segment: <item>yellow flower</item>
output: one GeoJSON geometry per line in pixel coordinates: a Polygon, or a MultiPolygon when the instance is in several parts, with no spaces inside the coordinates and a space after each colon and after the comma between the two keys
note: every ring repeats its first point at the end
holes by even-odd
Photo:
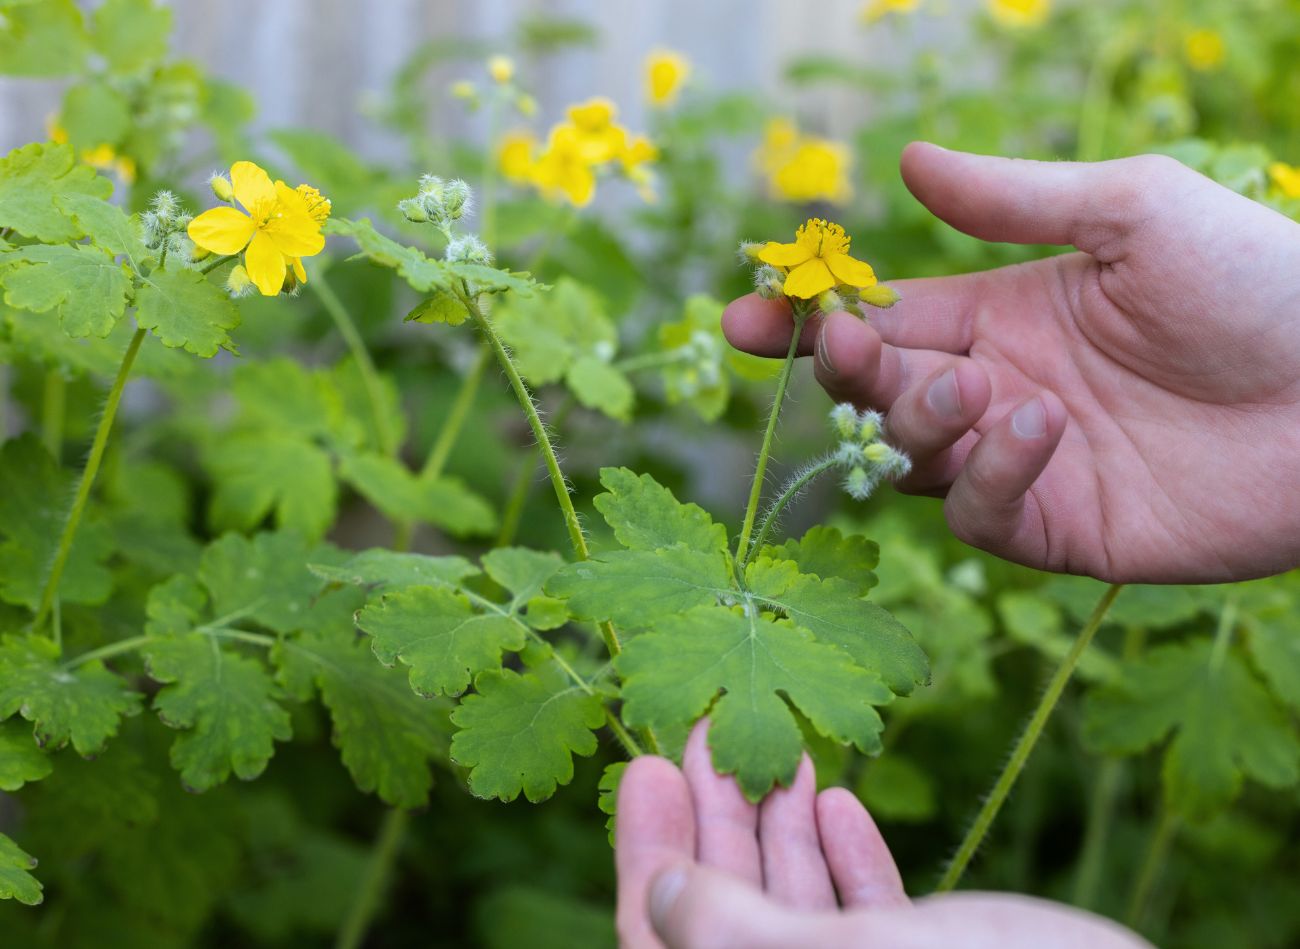
{"type": "Polygon", "coordinates": [[[920,0],[870,0],[861,10],[860,17],[863,21],[869,24],[877,22],[890,14],[906,14],[914,12],[920,6],[920,0]]]}
{"type": "Polygon", "coordinates": [[[552,129],[545,149],[539,157],[533,171],[532,180],[547,197],[552,198],[562,195],[577,207],[587,206],[593,198],[595,187],[595,173],[583,136],[573,124],[559,124],[552,129]]]}
{"type": "Polygon", "coordinates": [[[796,231],[796,242],[787,244],[768,242],[759,253],[759,260],[785,271],[784,293],[789,297],[809,299],[838,286],[866,289],[873,287],[877,282],[874,272],[868,264],[849,256],[850,239],[841,226],[821,219],[810,219],[796,231]]]}
{"type": "Polygon", "coordinates": [[[689,61],[681,54],[668,50],[654,50],[646,58],[644,66],[647,98],[651,104],[661,107],[670,105],[676,100],[682,85],[689,75],[691,68],[689,61]]]}
{"type": "Polygon", "coordinates": [[[987,0],[989,12],[999,24],[1012,28],[1022,28],[1039,26],[1046,20],[1050,11],[1050,0],[987,0]]]}
{"type": "Polygon", "coordinates": [[[1223,37],[1217,31],[1207,28],[1200,28],[1190,31],[1185,39],[1184,52],[1189,65],[1199,71],[1211,71],[1223,64],[1226,54],[1226,47],[1223,37]]]}
{"type": "Polygon", "coordinates": [[[851,159],[851,152],[845,145],[830,140],[803,134],[787,119],[777,118],[768,123],[762,145],[756,151],[756,161],[767,178],[770,191],[779,199],[801,203],[819,200],[842,203],[850,199],[852,191],[848,176],[851,159]]]}
{"type": "Polygon", "coordinates": [[[659,150],[647,137],[638,135],[630,139],[619,158],[623,173],[637,188],[639,196],[648,203],[657,202],[657,195],[654,190],[654,173],[646,166],[658,159],[659,150]]]}
{"type": "Polygon", "coordinates": [[[1294,166],[1281,162],[1273,162],[1268,167],[1268,174],[1276,190],[1284,197],[1290,199],[1300,199],[1300,166],[1294,166]]]}
{"type": "Polygon", "coordinates": [[[313,188],[302,186],[297,190],[290,188],[282,181],[273,182],[264,170],[252,162],[240,161],[231,167],[231,180],[234,197],[247,213],[232,207],[219,207],[208,210],[190,222],[187,233],[196,245],[215,254],[232,255],[244,250],[244,265],[250,278],[263,295],[274,296],[283,289],[290,266],[299,282],[306,282],[300,258],[320,253],[325,242],[320,230],[330,212],[330,203],[313,188]]]}
{"type": "Polygon", "coordinates": [[[618,109],[607,99],[597,97],[571,107],[566,111],[574,134],[574,138],[588,163],[598,164],[615,159],[625,149],[627,134],[626,130],[614,122],[618,109]]]}
{"type": "MultiPolygon", "coordinates": [[[[113,171],[123,183],[131,184],[136,180],[137,166],[134,160],[128,156],[119,155],[113,146],[103,143],[95,147],[82,149],[79,157],[82,162],[101,171],[113,171]]],[[[45,123],[49,140],[57,144],[66,144],[69,140],[67,132],[57,117],[50,116],[45,123]]]]}
{"type": "Polygon", "coordinates": [[[506,84],[512,80],[515,70],[514,61],[503,55],[493,55],[487,61],[487,68],[492,79],[499,84],[506,84]]]}
{"type": "Polygon", "coordinates": [[[532,179],[536,165],[536,154],[537,142],[532,133],[525,131],[508,133],[503,137],[497,153],[498,166],[506,179],[516,183],[525,183],[532,179]]]}

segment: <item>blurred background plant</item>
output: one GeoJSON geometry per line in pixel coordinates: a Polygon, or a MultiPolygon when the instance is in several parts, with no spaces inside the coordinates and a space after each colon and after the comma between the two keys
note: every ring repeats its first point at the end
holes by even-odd
{"type": "MultiPolygon", "coordinates": [[[[592,497],[599,465],[628,464],[734,521],[743,501],[730,487],[747,465],[773,367],[730,350],[717,328],[722,302],[749,289],[730,252],[743,239],[787,235],[810,214],[835,217],[886,279],[1007,265],[1056,250],[980,244],[931,219],[899,182],[897,154],[914,137],[981,152],[1092,160],[1160,150],[1293,218],[1300,212],[1300,0],[840,0],[818,8],[782,3],[309,3],[0,0],[0,153],[35,139],[68,143],[138,211],[164,186],[198,209],[209,172],[250,156],[283,179],[311,181],[346,219],[370,215],[383,230],[438,249],[439,233],[397,205],[422,173],[469,180],[479,199],[477,233],[504,264],[556,285],[552,296],[502,306],[499,327],[559,431],[579,497],[592,497]]],[[[614,748],[578,762],[575,780],[542,808],[472,799],[443,752],[431,799],[402,836],[380,837],[382,807],[354,787],[332,753],[323,711],[294,705],[294,735],[257,782],[186,795],[164,761],[169,732],[148,717],[131,719],[103,758],[88,764],[66,749],[46,780],[12,756],[22,725],[0,723],[0,790],[0,827],[43,856],[44,907],[0,906],[6,945],[326,945],[358,915],[378,914],[368,945],[600,946],[612,942],[610,857],[595,785],[614,748]]],[[[241,299],[240,354],[202,372],[170,350],[145,345],[94,512],[120,539],[110,600],[63,610],[68,641],[87,647],[130,634],[149,586],[198,564],[203,544],[223,531],[274,526],[355,549],[391,543],[439,553],[513,541],[548,550],[565,543],[528,436],[468,334],[428,334],[403,282],[330,246],[332,255],[293,303],[241,299]],[[401,455],[443,492],[416,523],[385,518],[384,493],[347,467],[363,451],[401,455]],[[327,472],[304,497],[301,457],[327,472]],[[367,391],[365,359],[376,366],[381,392],[367,391]],[[268,445],[290,460],[267,472],[268,445]]],[[[1300,701],[1300,576],[1222,588],[1125,590],[966,883],[1062,898],[1129,921],[1164,946],[1289,946],[1300,942],[1296,715],[1300,701]],[[1278,770],[1256,768],[1248,750],[1265,726],[1288,753],[1278,770]],[[1265,725],[1222,710],[1261,709],[1265,725]],[[1122,724],[1154,722],[1140,737],[1122,724]]],[[[929,890],[1052,668],[1102,589],[1092,581],[1046,577],[978,554],[948,537],[935,502],[880,493],[864,510],[827,484],[792,514],[793,527],[823,521],[866,532],[883,550],[872,598],[900,616],[932,657],[933,684],[887,709],[886,753],[871,761],[813,742],[821,781],[852,786],[876,813],[915,893],[929,890]]],[[[124,340],[72,340],[42,331],[42,315],[0,305],[0,438],[32,430],[61,463],[76,465],[124,340]]],[[[774,481],[824,448],[824,396],[797,378],[774,481]]],[[[0,604],[0,624],[19,626],[19,605],[0,604]]]]}

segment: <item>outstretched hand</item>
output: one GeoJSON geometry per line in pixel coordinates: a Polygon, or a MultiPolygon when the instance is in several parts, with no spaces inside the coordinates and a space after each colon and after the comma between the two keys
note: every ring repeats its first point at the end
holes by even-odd
{"type": "MultiPolygon", "coordinates": [[[[954,227],[985,240],[1073,245],[1082,252],[965,276],[897,281],[901,303],[865,321],[837,312],[807,323],[799,352],[814,356],[815,377],[833,398],[887,411],[889,435],[915,462],[901,489],[944,498],[949,525],[960,538],[1012,561],[1120,582],[1228,581],[1280,572],[1300,562],[1300,356],[1300,226],[1165,157],[1148,156],[1094,164],[1051,163],[982,157],[914,143],[903,153],[902,177],[923,204],[954,227]]],[[[731,303],[722,322],[734,346],[761,355],[784,355],[792,328],[788,305],[751,295],[731,303]]]]}
{"type": "Polygon", "coordinates": [[[733,779],[714,773],[707,748],[707,722],[698,724],[687,743],[681,771],[665,758],[643,757],[632,760],[622,778],[617,809],[618,931],[624,949],[756,949],[797,946],[909,949],[1087,947],[1091,949],[1132,949],[1146,944],[1120,927],[1090,914],[1027,897],[972,893],[952,894],[911,903],[905,894],[899,872],[874,822],[853,794],[837,787],[817,793],[812,765],[805,755],[791,788],[774,790],[759,806],[747,802],[733,779]]]}

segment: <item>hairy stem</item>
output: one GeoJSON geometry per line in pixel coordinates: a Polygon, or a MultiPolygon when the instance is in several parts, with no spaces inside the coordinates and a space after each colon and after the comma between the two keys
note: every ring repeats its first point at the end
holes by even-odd
{"type": "Polygon", "coordinates": [[[432,480],[440,476],[470,413],[486,368],[492,357],[492,350],[487,346],[481,346],[470,368],[462,379],[452,404],[420,472],[421,479],[432,480]]]}
{"type": "Polygon", "coordinates": [[[834,457],[828,457],[814,464],[790,480],[780,495],[766,513],[752,544],[752,550],[756,551],[761,550],[771,530],[778,521],[783,510],[816,478],[835,467],[836,461],[834,457]]]}
{"type": "Polygon", "coordinates": [[[200,273],[207,274],[214,270],[221,265],[233,259],[237,255],[219,255],[214,257],[208,262],[197,268],[200,273]]]}
{"type": "Polygon", "coordinates": [[[1111,584],[1104,593],[1049,682],[1024,731],[1017,741],[1007,762],[936,888],[937,893],[953,889],[986,836],[1027,762],[1076,667],[1079,660],[1101,625],[1107,612],[1122,588],[1123,584],[1111,584]]]}
{"type": "Polygon", "coordinates": [[[323,274],[316,271],[308,285],[314,292],[343,338],[360,372],[381,452],[386,455],[394,455],[397,450],[395,431],[384,407],[381,382],[373,361],[355,322],[323,274]]]}
{"type": "Polygon", "coordinates": [[[359,886],[335,941],[335,949],[359,949],[382,899],[409,822],[409,815],[403,810],[391,809],[385,814],[359,886]]]}
{"type": "Polygon", "coordinates": [[[1147,852],[1135,883],[1125,915],[1125,924],[1132,928],[1139,928],[1147,914],[1148,904],[1165,863],[1171,846],[1180,824],[1178,817],[1166,809],[1161,814],[1148,846],[1147,852]]]}
{"type": "Polygon", "coordinates": [[[736,552],[737,565],[743,566],[748,557],[749,543],[762,493],[766,468],[778,420],[792,371],[805,316],[797,307],[794,312],[793,331],[787,353],[780,372],[771,410],[756,463],[753,479],[736,552]]]}
{"type": "MultiPolygon", "coordinates": [[[[536,466],[535,460],[530,458],[522,462],[510,490],[502,518],[502,524],[494,546],[509,546],[515,539],[528,498],[531,493],[536,466]]],[[[575,406],[573,399],[568,396],[555,412],[552,425],[557,431],[561,428],[575,406]]]]}
{"type": "MultiPolygon", "coordinates": [[[[33,624],[33,629],[39,631],[54,605],[62,575],[81,519],[100,466],[126,383],[146,332],[144,328],[138,328],[131,339],[109,392],[92,442],[92,446],[59,540],[33,624]]],[[[55,640],[61,645],[56,626],[55,640]]]]}

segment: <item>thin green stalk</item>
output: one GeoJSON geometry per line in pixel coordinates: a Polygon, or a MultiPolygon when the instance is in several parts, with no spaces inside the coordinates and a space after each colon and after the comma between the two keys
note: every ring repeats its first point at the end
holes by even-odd
{"type": "Polygon", "coordinates": [[[237,255],[219,255],[197,268],[200,273],[207,274],[214,270],[221,265],[233,259],[237,255]]]}
{"type": "Polygon", "coordinates": [[[1163,810],[1152,836],[1129,902],[1125,916],[1125,924],[1132,928],[1139,928],[1147,912],[1148,903],[1166,861],[1170,848],[1180,826],[1180,819],[1168,810],[1163,810]]]}
{"type": "Polygon", "coordinates": [[[475,359],[460,384],[454,400],[425,461],[420,473],[421,480],[433,480],[441,474],[469,415],[486,368],[492,357],[492,352],[488,346],[481,346],[475,359]]]}
{"type": "Polygon", "coordinates": [[[313,290],[343,338],[358,367],[371,412],[377,438],[382,454],[392,455],[397,451],[396,434],[385,409],[381,382],[374,363],[354,321],[322,272],[315,272],[307,285],[313,290]]]}
{"type": "MultiPolygon", "coordinates": [[[[502,518],[502,524],[495,545],[499,547],[510,545],[515,539],[526,503],[531,492],[536,465],[535,460],[531,458],[521,463],[510,491],[502,518]]],[[[557,430],[562,427],[576,404],[571,397],[567,397],[553,415],[552,427],[557,430]]]]}
{"type": "Polygon", "coordinates": [[[779,519],[781,512],[816,478],[835,467],[837,460],[833,457],[829,457],[808,468],[788,483],[784,491],[771,506],[764,517],[752,545],[752,550],[756,551],[761,550],[771,529],[779,519]]]}
{"type": "Polygon", "coordinates": [[[335,949],[359,949],[385,892],[392,868],[409,822],[409,815],[404,810],[390,809],[385,815],[360,884],[335,941],[335,949]]]}
{"type": "Polygon", "coordinates": [[[61,371],[56,368],[47,371],[44,382],[42,405],[42,419],[41,432],[42,442],[49,453],[58,462],[61,458],[65,417],[66,395],[66,381],[61,371]]]}
{"type": "Polygon", "coordinates": [[[675,350],[639,354],[615,361],[611,366],[625,373],[641,371],[648,369],[655,369],[688,361],[694,357],[686,352],[675,350]]]}
{"type": "MultiPolygon", "coordinates": [[[[38,632],[49,615],[56,598],[60,581],[78,528],[105,451],[124,388],[146,332],[144,328],[138,328],[130,341],[106,400],[92,443],[91,449],[56,549],[32,628],[38,632]]],[[[55,629],[55,641],[61,648],[61,637],[55,629]]]]}
{"type": "Polygon", "coordinates": [[[937,893],[953,889],[986,836],[1028,760],[1075,669],[1079,660],[1101,625],[1109,608],[1123,588],[1123,584],[1113,584],[1105,591],[1065,657],[1058,666],[1033,713],[1025,730],[1017,741],[1007,762],[936,888],[937,893]]]}
{"type": "Polygon", "coordinates": [[[805,318],[798,310],[794,314],[794,327],[787,353],[779,375],[776,392],[756,463],[753,480],[736,551],[737,562],[741,567],[748,557],[749,543],[764,485],[765,472],[778,420],[790,378],[805,318]]]}

